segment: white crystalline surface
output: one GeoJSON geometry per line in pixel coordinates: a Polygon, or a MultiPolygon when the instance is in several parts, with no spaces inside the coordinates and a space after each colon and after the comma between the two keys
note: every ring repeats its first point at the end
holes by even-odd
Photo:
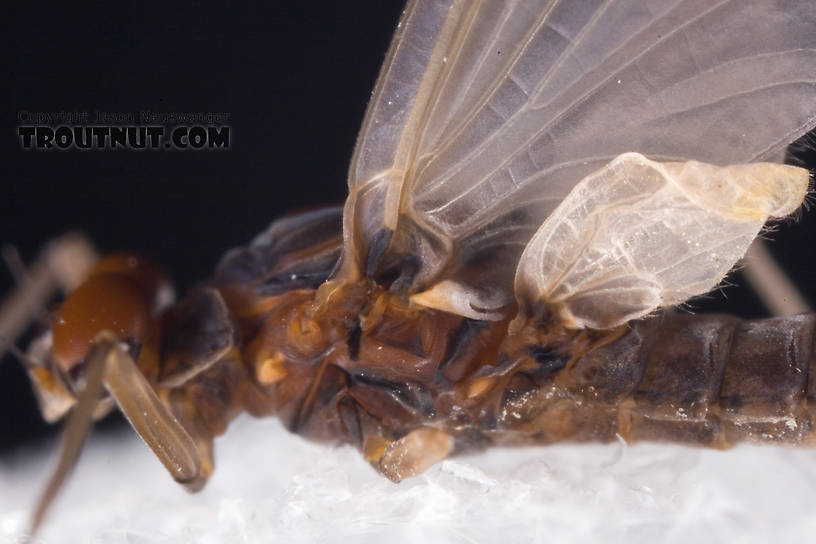
{"type": "MultiPolygon", "coordinates": [[[[91,440],[72,478],[47,519],[37,542],[165,543],[170,542],[372,542],[560,542],[805,542],[816,532],[816,451],[743,446],[724,452],[645,443],[626,448],[620,444],[501,449],[444,462],[422,475],[395,485],[375,473],[352,448],[313,444],[286,432],[276,421],[240,418],[217,444],[217,466],[213,479],[203,492],[192,496],[173,484],[147,449],[134,435],[91,440]]],[[[0,475],[0,542],[21,542],[30,509],[52,464],[48,455],[39,451],[2,460],[0,475]]]]}

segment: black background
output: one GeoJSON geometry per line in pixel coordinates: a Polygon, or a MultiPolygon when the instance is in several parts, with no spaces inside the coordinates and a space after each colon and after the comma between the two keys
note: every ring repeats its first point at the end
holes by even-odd
{"type": "MultiPolygon", "coordinates": [[[[164,263],[174,276],[180,293],[206,277],[224,250],[247,241],[285,210],[316,204],[342,202],[346,194],[345,177],[356,134],[378,70],[403,4],[400,0],[384,2],[285,2],[246,7],[169,4],[153,10],[140,6],[15,6],[4,21],[10,102],[6,105],[0,197],[0,244],[14,244],[28,261],[47,240],[70,229],[83,229],[102,250],[138,249],[164,263]],[[231,115],[232,147],[225,151],[22,151],[16,130],[20,110],[36,111],[181,112],[226,112],[231,115]]],[[[8,453],[56,431],[42,422],[22,368],[8,355],[0,365],[0,453],[8,453]]],[[[795,223],[781,226],[773,249],[795,281],[816,301],[816,277],[811,271],[811,249],[816,241],[816,212],[795,223]]],[[[765,313],[749,291],[734,287],[694,303],[695,310],[727,310],[752,318],[765,313]]],[[[14,284],[7,270],[0,271],[0,292],[6,293],[14,284]]],[[[741,283],[739,273],[730,280],[741,283]]]]}

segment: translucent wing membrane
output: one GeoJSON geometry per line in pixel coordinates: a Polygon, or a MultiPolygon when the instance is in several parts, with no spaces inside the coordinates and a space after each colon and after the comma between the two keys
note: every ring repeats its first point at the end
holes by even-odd
{"type": "Polygon", "coordinates": [[[768,218],[788,215],[800,205],[808,188],[808,171],[794,166],[760,163],[721,167],[695,162],[657,163],[635,153],[627,153],[581,181],[537,231],[521,256],[516,277],[516,289],[523,314],[536,314],[539,310],[529,305],[543,302],[568,327],[606,329],[643,316],[659,307],[679,303],[712,289],[744,254],[768,218]]]}
{"type": "Polygon", "coordinates": [[[417,301],[477,317],[496,317],[512,299],[514,273],[522,250],[539,227],[580,180],[624,152],[636,151],[660,162],[694,160],[721,165],[767,160],[813,125],[816,114],[816,7],[811,0],[580,0],[510,0],[485,2],[416,0],[407,6],[369,106],[350,170],[350,193],[344,216],[346,278],[366,274],[392,281],[392,289],[415,294],[417,301]]]}

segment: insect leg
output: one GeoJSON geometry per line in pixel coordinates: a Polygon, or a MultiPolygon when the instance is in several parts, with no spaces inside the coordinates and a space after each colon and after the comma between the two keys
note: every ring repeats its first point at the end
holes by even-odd
{"type": "Polygon", "coordinates": [[[0,345],[0,356],[4,355],[6,343],[13,344],[57,290],[61,289],[66,292],[72,290],[80,283],[97,258],[96,252],[85,236],[77,233],[69,233],[49,243],[28,271],[23,276],[17,288],[0,303],[0,337],[5,339],[0,345]]]}
{"type": "Polygon", "coordinates": [[[75,464],[93,422],[93,412],[102,392],[105,362],[111,349],[111,344],[106,340],[92,347],[89,356],[85,379],[85,387],[78,397],[65,428],[63,442],[58,463],[46,486],[44,491],[39,500],[32,518],[30,534],[34,535],[40,524],[47,510],[75,464]]]}
{"type": "Polygon", "coordinates": [[[382,447],[382,454],[371,460],[373,467],[395,483],[405,478],[419,474],[448,457],[454,448],[454,440],[447,432],[428,427],[424,427],[413,430],[398,440],[385,442],[382,447]]]}
{"type": "Polygon", "coordinates": [[[12,245],[5,245],[2,249],[2,257],[5,264],[17,285],[24,284],[28,279],[28,272],[16,247],[12,245]]]}
{"type": "Polygon", "coordinates": [[[109,332],[102,332],[96,338],[89,354],[85,378],[85,386],[79,396],[66,426],[63,445],[57,467],[50,479],[36,507],[31,526],[31,535],[35,533],[52,501],[76,462],[93,421],[93,414],[103,389],[108,389],[135,430],[156,455],[174,479],[183,484],[196,480],[201,470],[201,461],[196,445],[187,432],[163,404],[124,347],[109,332]]]}
{"type": "Polygon", "coordinates": [[[746,266],[744,270],[745,277],[766,308],[775,316],[802,314],[813,311],[808,302],[777,263],[762,240],[757,237],[751,245],[746,256],[746,266]]]}
{"type": "Polygon", "coordinates": [[[203,488],[214,469],[214,463],[213,432],[201,416],[194,400],[182,389],[166,390],[166,395],[162,397],[166,405],[170,406],[173,413],[196,445],[199,458],[199,471],[195,477],[183,482],[179,481],[187,491],[196,492],[203,488]]]}
{"type": "Polygon", "coordinates": [[[108,333],[102,333],[101,338],[109,347],[105,362],[104,384],[134,429],[154,453],[176,481],[185,484],[196,479],[201,471],[201,459],[195,443],[190,435],[160,399],[123,346],[115,341],[108,333]]]}

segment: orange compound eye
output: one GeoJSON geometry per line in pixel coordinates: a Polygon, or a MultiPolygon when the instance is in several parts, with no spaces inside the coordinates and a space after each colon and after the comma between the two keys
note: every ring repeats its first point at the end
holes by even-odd
{"type": "Polygon", "coordinates": [[[135,282],[141,290],[144,299],[148,302],[149,310],[154,313],[166,307],[172,302],[173,296],[172,284],[169,277],[159,265],[152,260],[140,254],[131,252],[119,252],[104,256],[97,262],[88,274],[89,278],[105,275],[114,274],[125,276],[135,282]]]}
{"type": "Polygon", "coordinates": [[[121,340],[143,340],[149,325],[151,314],[149,303],[145,298],[143,288],[132,278],[119,274],[108,273],[91,276],[72,293],[62,304],[56,314],[53,324],[53,356],[58,367],[67,374],[85,359],[93,341],[101,331],[108,330],[121,340]]]}

